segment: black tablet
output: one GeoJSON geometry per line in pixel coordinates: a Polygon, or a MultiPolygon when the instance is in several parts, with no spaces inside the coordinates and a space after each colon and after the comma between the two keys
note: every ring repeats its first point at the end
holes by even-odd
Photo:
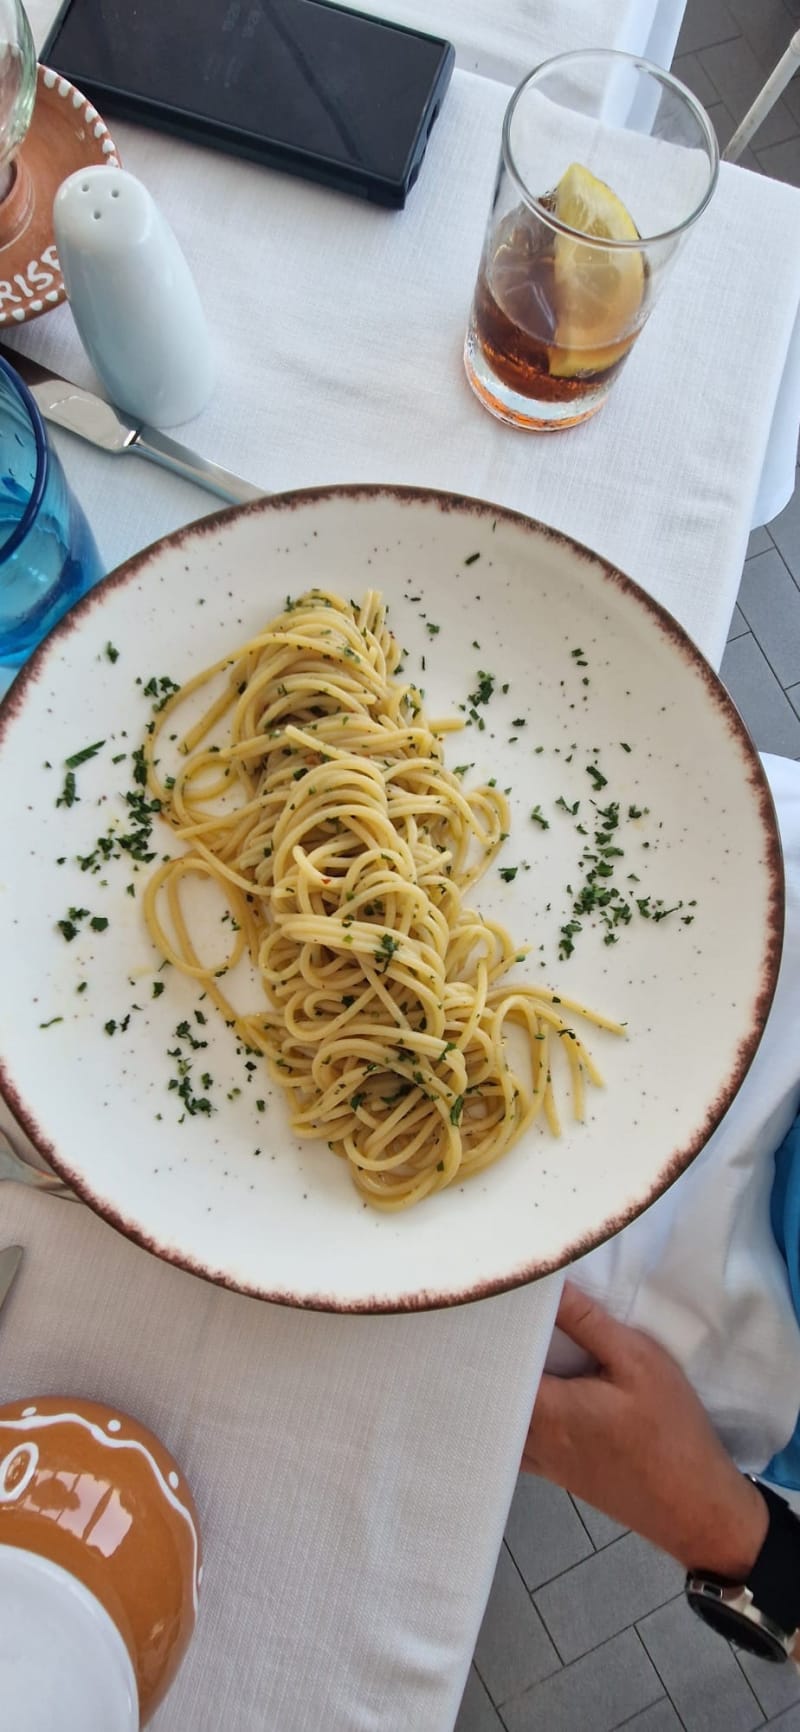
{"type": "Polygon", "coordinates": [[[427,141],[451,77],[455,51],[446,41],[320,0],[66,0],[42,51],[41,60],[73,81],[106,113],[161,128],[394,207],[402,206],[420,171],[427,141]]]}

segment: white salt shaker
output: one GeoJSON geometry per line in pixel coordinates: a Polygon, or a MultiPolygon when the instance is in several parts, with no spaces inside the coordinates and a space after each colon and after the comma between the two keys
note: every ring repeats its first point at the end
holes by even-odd
{"type": "Polygon", "coordinates": [[[214,386],[214,366],[208,328],[193,277],[170,226],[141,182],[123,169],[100,165],[73,173],[60,187],[54,201],[54,228],[59,259],[73,316],[85,349],[112,401],[135,419],[166,428],[190,419],[205,407],[214,386]]]}

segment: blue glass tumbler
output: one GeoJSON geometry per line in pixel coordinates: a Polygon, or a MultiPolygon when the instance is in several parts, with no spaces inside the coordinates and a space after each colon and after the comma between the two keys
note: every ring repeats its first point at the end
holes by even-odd
{"type": "MultiPolygon", "coordinates": [[[[105,571],[86,517],[68,485],[59,460],[49,442],[41,414],[29,390],[10,365],[0,358],[0,668],[17,668],[75,601],[97,582],[105,571]]],[[[0,678],[0,689],[8,682],[0,678]]]]}

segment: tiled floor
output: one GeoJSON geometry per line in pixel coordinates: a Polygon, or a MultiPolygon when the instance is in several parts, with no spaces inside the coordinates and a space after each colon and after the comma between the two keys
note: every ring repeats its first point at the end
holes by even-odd
{"type": "MultiPolygon", "coordinates": [[[[741,1657],[693,1618],[682,1597],[682,1572],[671,1560],[550,1484],[525,1476],[518,1485],[456,1732],[652,1732],[756,1732],[800,1732],[800,1677],[792,1670],[741,1657]]],[[[721,672],[759,748],[800,759],[800,487],[779,519],[753,534],[721,672]]],[[[708,108],[723,146],[800,23],[800,0],[689,0],[674,67],[708,108]]],[[[800,74],[742,159],[747,166],[800,186],[800,74]]]]}

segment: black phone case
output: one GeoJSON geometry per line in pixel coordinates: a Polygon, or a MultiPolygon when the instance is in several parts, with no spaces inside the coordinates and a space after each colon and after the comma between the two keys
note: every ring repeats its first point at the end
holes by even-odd
{"type": "MultiPolygon", "coordinates": [[[[394,209],[403,208],[420,172],[429,138],[451,78],[455,60],[453,45],[441,38],[427,38],[439,43],[442,54],[407,155],[402,175],[396,179],[343,164],[322,155],[210,119],[198,113],[175,108],[119,88],[83,78],[79,67],[59,61],[58,39],[68,12],[81,0],[64,0],[40,54],[40,61],[74,83],[103,112],[162,131],[314,181],[394,209]]],[[[421,33],[356,11],[357,15],[389,30],[416,37],[421,33]]]]}

